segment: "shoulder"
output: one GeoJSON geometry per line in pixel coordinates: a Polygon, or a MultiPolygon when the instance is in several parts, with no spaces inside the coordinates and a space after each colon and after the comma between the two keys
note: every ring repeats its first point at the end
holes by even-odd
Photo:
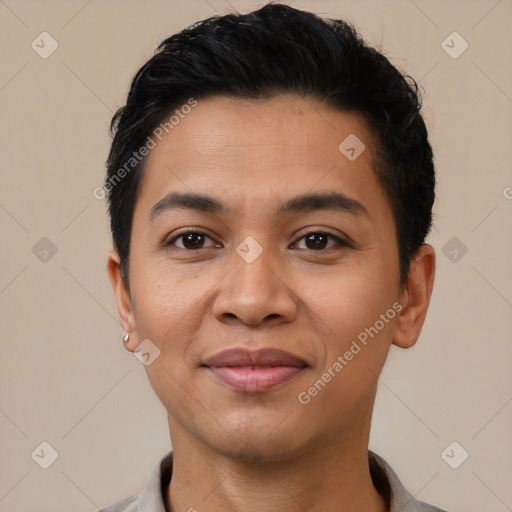
{"type": "Polygon", "coordinates": [[[415,500],[413,504],[411,506],[410,511],[413,512],[448,512],[444,510],[429,504],[415,500]]]}
{"type": "Polygon", "coordinates": [[[384,459],[373,452],[369,451],[369,456],[370,472],[375,486],[380,493],[385,496],[390,508],[390,512],[446,512],[446,511],[432,505],[419,501],[410,493],[405,488],[397,475],[390,466],[384,459]]]}
{"type": "Polygon", "coordinates": [[[132,495],[116,502],[108,506],[97,511],[98,512],[137,512],[137,503],[138,495],[132,495]]]}
{"type": "Polygon", "coordinates": [[[165,512],[164,495],[164,491],[168,486],[172,477],[173,459],[172,449],[154,465],[146,482],[145,486],[140,495],[132,495],[110,505],[96,512],[165,512]]]}
{"type": "Polygon", "coordinates": [[[430,505],[427,503],[423,503],[423,501],[414,500],[411,504],[410,508],[404,509],[411,512],[445,512],[447,511],[437,507],[434,507],[434,505],[430,505]]]}

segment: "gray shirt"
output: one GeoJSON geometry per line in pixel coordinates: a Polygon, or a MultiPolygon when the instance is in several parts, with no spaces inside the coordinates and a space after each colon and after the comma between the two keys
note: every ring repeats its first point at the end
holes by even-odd
{"type": "MultiPolygon", "coordinates": [[[[173,452],[171,451],[153,467],[144,489],[139,496],[135,495],[128,497],[102,509],[97,512],[166,512],[164,504],[164,497],[172,476],[173,452]]],[[[378,491],[389,502],[389,512],[446,512],[438,508],[416,500],[404,487],[397,476],[385,460],[369,450],[369,464],[370,472],[374,485],[378,491]]]]}

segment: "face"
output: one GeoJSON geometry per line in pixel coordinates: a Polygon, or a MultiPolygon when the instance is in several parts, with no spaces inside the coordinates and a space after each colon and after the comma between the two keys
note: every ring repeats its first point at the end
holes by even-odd
{"type": "Polygon", "coordinates": [[[132,334],[127,348],[133,350],[145,339],[157,356],[146,368],[152,386],[168,412],[171,432],[185,432],[197,442],[228,455],[240,454],[248,445],[260,455],[276,457],[312,448],[331,436],[364,431],[369,424],[376,383],[391,344],[403,334],[408,301],[407,291],[400,288],[397,240],[392,210],[375,175],[374,139],[362,117],[286,94],[266,100],[250,101],[217,97],[202,99],[149,153],[134,212],[129,267],[130,292],[120,283],[116,256],[112,255],[109,268],[116,291],[122,324],[132,334]],[[357,157],[359,145],[340,151],[340,143],[353,134],[364,144],[364,151],[357,157]]]}

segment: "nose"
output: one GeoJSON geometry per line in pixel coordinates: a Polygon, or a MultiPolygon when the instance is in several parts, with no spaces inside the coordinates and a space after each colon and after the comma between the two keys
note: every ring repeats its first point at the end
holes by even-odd
{"type": "Polygon", "coordinates": [[[242,323],[248,325],[255,326],[265,322],[293,322],[297,315],[297,306],[298,302],[292,289],[294,284],[290,282],[290,277],[286,272],[284,265],[270,249],[264,249],[254,261],[244,259],[234,250],[232,269],[219,284],[221,287],[216,296],[213,306],[213,314],[220,321],[224,323],[242,323]]]}

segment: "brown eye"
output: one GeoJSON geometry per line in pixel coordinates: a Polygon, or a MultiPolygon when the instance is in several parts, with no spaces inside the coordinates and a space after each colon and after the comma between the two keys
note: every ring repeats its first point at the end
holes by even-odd
{"type": "MultiPolygon", "coordinates": [[[[189,231],[178,235],[168,242],[166,245],[171,246],[175,245],[178,249],[189,250],[196,250],[200,249],[205,248],[204,244],[207,239],[213,241],[209,236],[204,233],[197,231],[189,231]],[[181,243],[176,243],[177,241],[181,241],[181,243]]],[[[215,243],[209,246],[215,246],[215,243]]]]}
{"type": "Polygon", "coordinates": [[[324,249],[328,242],[328,236],[324,234],[320,233],[309,234],[305,237],[305,241],[306,245],[309,249],[313,249],[315,250],[320,249],[324,249]]]}
{"type": "Polygon", "coordinates": [[[189,233],[182,236],[183,244],[184,248],[189,249],[197,249],[201,247],[204,242],[204,235],[197,233],[189,233]]]}
{"type": "Polygon", "coordinates": [[[333,235],[327,233],[321,232],[310,232],[299,239],[299,242],[304,240],[305,248],[314,251],[320,251],[332,248],[336,246],[348,246],[348,244],[339,238],[333,235]],[[328,246],[329,239],[333,240],[335,243],[328,246]]]}

